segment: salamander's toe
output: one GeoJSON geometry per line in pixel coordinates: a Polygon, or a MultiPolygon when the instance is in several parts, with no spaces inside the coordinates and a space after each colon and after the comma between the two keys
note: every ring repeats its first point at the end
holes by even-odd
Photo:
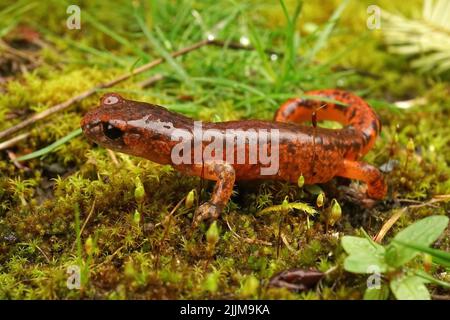
{"type": "Polygon", "coordinates": [[[373,207],[374,207],[377,202],[377,201],[367,195],[367,187],[365,186],[360,186],[356,187],[353,183],[350,187],[344,186],[340,186],[339,189],[343,194],[343,198],[349,201],[350,202],[355,203],[362,207],[369,209],[373,207]]]}
{"type": "Polygon", "coordinates": [[[220,215],[222,208],[217,205],[213,204],[213,203],[209,201],[199,206],[195,212],[193,224],[194,229],[195,228],[203,221],[209,219],[213,220],[217,219],[220,215]]]}

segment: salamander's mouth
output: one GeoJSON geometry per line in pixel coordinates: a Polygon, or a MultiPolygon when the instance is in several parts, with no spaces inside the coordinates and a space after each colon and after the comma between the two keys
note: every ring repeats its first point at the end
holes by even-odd
{"type": "Polygon", "coordinates": [[[83,119],[81,123],[81,127],[83,131],[85,133],[94,128],[99,126],[100,125],[100,121],[92,122],[88,122],[83,119]]]}

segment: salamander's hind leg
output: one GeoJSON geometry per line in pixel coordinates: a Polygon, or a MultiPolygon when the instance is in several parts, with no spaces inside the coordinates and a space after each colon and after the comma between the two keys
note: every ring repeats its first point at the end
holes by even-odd
{"type": "Polygon", "coordinates": [[[192,226],[195,227],[202,221],[206,219],[217,219],[231,197],[235,180],[235,170],[230,164],[224,163],[212,163],[210,164],[205,164],[205,177],[208,179],[217,181],[213,191],[211,199],[207,202],[198,207],[195,213],[195,218],[192,226]]]}
{"type": "Polygon", "coordinates": [[[368,197],[378,200],[384,198],[387,192],[387,187],[385,183],[382,175],[378,169],[368,164],[361,162],[349,160],[344,160],[344,164],[343,169],[336,175],[351,179],[359,180],[365,182],[367,185],[367,193],[368,197]]]}

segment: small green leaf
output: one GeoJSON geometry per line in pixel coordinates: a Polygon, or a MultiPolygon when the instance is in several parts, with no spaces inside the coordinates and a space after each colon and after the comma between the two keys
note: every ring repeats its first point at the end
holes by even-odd
{"type": "Polygon", "coordinates": [[[351,236],[344,236],[342,239],[342,245],[345,251],[349,254],[358,254],[363,252],[370,253],[375,253],[379,252],[384,254],[384,247],[374,242],[372,242],[367,239],[359,237],[351,236]]]}
{"type": "Polygon", "coordinates": [[[380,288],[367,288],[364,294],[364,300],[387,300],[389,296],[389,290],[388,286],[384,285],[381,285],[380,288]]]}
{"type": "Polygon", "coordinates": [[[399,257],[397,248],[398,247],[389,245],[388,247],[387,245],[385,256],[385,262],[389,265],[393,266],[396,265],[396,261],[397,261],[399,257]]]}
{"type": "Polygon", "coordinates": [[[385,249],[380,245],[372,242],[367,239],[358,237],[348,236],[344,236],[341,242],[344,249],[349,255],[344,262],[344,266],[345,270],[355,273],[371,273],[375,265],[378,268],[379,272],[385,272],[387,268],[384,257],[385,253],[385,249]]]}
{"type": "Polygon", "coordinates": [[[419,245],[428,246],[437,240],[447,226],[448,224],[449,218],[445,216],[431,216],[426,218],[425,218],[418,221],[401,231],[395,236],[392,243],[388,247],[388,251],[395,251],[391,248],[395,248],[396,257],[392,259],[388,259],[389,264],[394,267],[399,267],[410,261],[412,259],[418,254],[418,251],[395,243],[395,241],[399,241],[403,243],[414,243],[419,245]]]}
{"type": "Polygon", "coordinates": [[[430,300],[431,298],[428,290],[425,285],[426,280],[420,277],[412,275],[407,275],[409,276],[404,276],[391,280],[390,287],[395,296],[399,300],[430,300]]]}

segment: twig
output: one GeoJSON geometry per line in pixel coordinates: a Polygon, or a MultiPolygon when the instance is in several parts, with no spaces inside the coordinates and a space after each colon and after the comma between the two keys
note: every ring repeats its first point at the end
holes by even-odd
{"type": "Polygon", "coordinates": [[[80,234],[81,236],[88,222],[91,217],[93,212],[94,212],[94,210],[96,202],[96,198],[94,198],[92,206],[87,218],[86,219],[82,226],[80,230],[80,234]]]}
{"type": "Polygon", "coordinates": [[[37,65],[38,63],[37,59],[33,56],[31,54],[29,55],[23,52],[12,47],[7,43],[4,41],[0,39],[0,47],[4,49],[4,50],[17,57],[21,58],[30,62],[33,64],[37,65]]]}
{"type": "Polygon", "coordinates": [[[295,254],[297,253],[295,249],[291,247],[287,239],[285,234],[281,232],[281,238],[283,242],[284,243],[288,250],[295,254]]]}
{"type": "MultiPolygon", "coordinates": [[[[417,204],[418,207],[427,206],[429,206],[435,208],[440,208],[436,205],[433,205],[434,202],[437,202],[435,201],[425,203],[422,201],[415,200],[409,199],[396,199],[400,202],[408,203],[412,203],[417,204]]],[[[416,205],[410,205],[410,207],[414,207],[416,205]]]]}
{"type": "MultiPolygon", "coordinates": [[[[96,93],[98,90],[111,87],[130,78],[135,75],[139,74],[157,66],[158,65],[164,62],[164,58],[159,58],[135,69],[131,72],[122,75],[106,83],[100,84],[92,88],[85,91],[80,94],[41,112],[35,114],[23,121],[11,127],[0,132],[0,140],[24,128],[57,112],[61,111],[82,100],[96,93]]],[[[193,51],[210,43],[210,40],[202,40],[192,45],[176,51],[171,54],[172,57],[177,57],[193,51]]]]}
{"type": "Polygon", "coordinates": [[[384,237],[387,233],[401,216],[409,209],[412,208],[418,208],[426,206],[437,207],[432,204],[435,203],[447,201],[450,201],[450,195],[437,195],[427,202],[411,205],[403,208],[398,211],[390,218],[388,220],[382,227],[378,233],[374,238],[374,242],[380,243],[384,237]]]}
{"type": "Polygon", "coordinates": [[[107,256],[104,261],[103,261],[92,268],[97,268],[112,260],[113,257],[120,253],[120,252],[124,247],[125,249],[125,245],[122,245],[122,246],[115,250],[112,254],[107,256]]]}
{"type": "Polygon", "coordinates": [[[259,244],[268,246],[272,246],[272,243],[270,242],[265,241],[257,239],[247,238],[245,238],[236,233],[231,226],[227,218],[225,218],[226,223],[233,236],[240,240],[241,240],[250,244],[259,244]]]}
{"type": "Polygon", "coordinates": [[[31,133],[24,133],[22,134],[21,134],[8,140],[1,143],[0,144],[0,150],[6,149],[9,148],[14,145],[18,142],[27,138],[30,134],[31,133]]]}
{"type": "Polygon", "coordinates": [[[168,216],[165,217],[165,220],[167,220],[167,223],[165,227],[163,235],[158,246],[156,257],[155,265],[155,269],[158,270],[159,261],[160,257],[161,249],[164,241],[167,236],[172,218],[172,216],[180,206],[184,201],[185,201],[186,197],[185,195],[176,205],[171,211],[168,216]]]}
{"type": "Polygon", "coordinates": [[[9,150],[7,150],[7,152],[8,156],[13,163],[16,167],[23,170],[27,171],[31,170],[29,168],[23,165],[17,160],[18,158],[15,154],[15,153],[9,150]]]}
{"type": "Polygon", "coordinates": [[[151,86],[158,81],[162,80],[164,77],[164,75],[160,74],[156,74],[151,77],[139,83],[138,86],[142,88],[146,88],[151,86]]]}
{"type": "Polygon", "coordinates": [[[28,247],[33,246],[44,256],[44,257],[48,264],[49,262],[49,265],[51,261],[50,260],[46,253],[37,245],[35,244],[33,245],[29,243],[23,242],[21,243],[19,243],[19,245],[30,246],[28,247]]]}
{"type": "Polygon", "coordinates": [[[325,274],[323,275],[327,275],[333,272],[338,269],[338,266],[337,265],[332,267],[323,273],[325,274]]]}
{"type": "Polygon", "coordinates": [[[432,296],[433,300],[450,300],[450,295],[441,295],[433,294],[432,296]]]}
{"type": "Polygon", "coordinates": [[[108,154],[110,157],[115,166],[118,167],[119,165],[119,163],[116,156],[114,151],[110,149],[107,149],[108,154]]]}
{"type": "Polygon", "coordinates": [[[416,200],[410,199],[403,199],[397,198],[399,199],[395,199],[400,202],[410,203],[419,204],[423,204],[423,201],[416,200]]]}
{"type": "Polygon", "coordinates": [[[51,261],[50,260],[46,253],[37,245],[34,246],[42,253],[42,254],[45,258],[48,264],[49,262],[49,265],[51,261]]]}
{"type": "Polygon", "coordinates": [[[402,215],[406,212],[408,207],[406,207],[399,210],[394,214],[388,220],[382,227],[374,239],[375,242],[380,243],[387,233],[402,215]]]}
{"type": "MultiPolygon", "coordinates": [[[[219,40],[213,39],[215,40],[210,40],[208,44],[211,45],[219,47],[224,47],[229,49],[242,50],[254,51],[255,49],[256,48],[250,45],[244,45],[240,43],[236,42],[230,42],[219,40]]],[[[265,49],[264,52],[271,55],[274,54],[281,57],[284,55],[282,52],[274,51],[276,50],[265,49]]]]}

